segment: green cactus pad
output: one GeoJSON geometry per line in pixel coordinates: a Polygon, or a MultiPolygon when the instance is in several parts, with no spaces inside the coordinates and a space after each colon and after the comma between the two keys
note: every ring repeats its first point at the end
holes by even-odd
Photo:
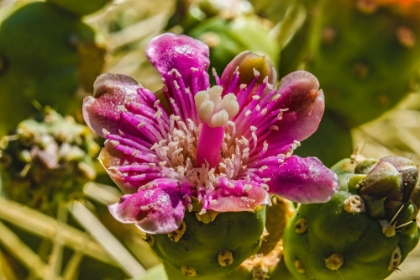
{"type": "Polygon", "coordinates": [[[57,9],[48,3],[42,2],[33,2],[15,10],[0,24],[0,135],[5,135],[20,121],[31,116],[40,110],[33,105],[34,101],[44,106],[49,105],[63,114],[73,114],[81,109],[82,97],[76,95],[77,88],[85,88],[86,92],[92,90],[93,81],[102,70],[104,62],[104,49],[95,40],[96,33],[92,28],[73,16],[57,9]]]}
{"type": "MultiPolygon", "coordinates": [[[[383,279],[393,272],[387,269],[393,252],[401,243],[406,244],[397,236],[389,238],[385,236],[379,223],[363,213],[355,214],[346,212],[343,207],[344,200],[349,197],[349,193],[340,190],[331,201],[325,204],[307,205],[302,205],[285,233],[284,240],[284,251],[285,261],[287,266],[296,279],[383,279]],[[339,254],[343,256],[343,264],[337,269],[328,268],[325,261],[333,254],[339,254]],[[293,225],[304,216],[309,221],[307,233],[297,234],[293,225]],[[296,266],[297,261],[300,261],[301,266],[296,266]]],[[[408,253],[406,249],[404,257],[408,253]]],[[[414,247],[410,246],[409,251],[414,247]]]]}
{"type": "Polygon", "coordinates": [[[99,10],[104,7],[107,3],[111,2],[113,0],[87,0],[89,1],[83,0],[47,0],[48,2],[69,12],[77,16],[82,16],[90,14],[95,12],[99,10]]]}
{"type": "Polygon", "coordinates": [[[331,109],[342,115],[352,125],[358,125],[376,118],[394,106],[410,91],[410,85],[417,76],[420,65],[420,22],[418,17],[397,14],[384,6],[370,12],[365,11],[358,6],[359,1],[349,0],[325,0],[319,11],[319,15],[313,34],[311,60],[308,64],[307,70],[313,73],[319,80],[326,96],[326,107],[331,109]]]}
{"type": "MultiPolygon", "coordinates": [[[[193,279],[203,279],[199,277],[218,277],[231,272],[236,268],[247,258],[256,252],[260,248],[265,222],[265,207],[257,213],[245,212],[235,212],[219,213],[213,221],[206,224],[198,220],[194,212],[187,212],[184,219],[186,228],[176,241],[172,238],[172,234],[165,234],[153,235],[154,239],[152,246],[153,251],[166,263],[171,267],[175,268],[176,274],[193,276],[191,275],[196,274],[193,279]]],[[[179,279],[177,278],[172,278],[169,272],[169,279],[179,279]]]]}
{"type": "MultiPolygon", "coordinates": [[[[164,267],[166,274],[166,278],[159,278],[159,280],[216,280],[214,279],[221,280],[254,280],[252,274],[247,270],[241,267],[239,267],[225,274],[211,275],[199,276],[201,275],[189,276],[185,276],[179,269],[168,263],[164,263],[164,267]]],[[[155,280],[158,278],[153,278],[155,280]]]]}
{"type": "MultiPolygon", "coordinates": [[[[284,259],[287,267],[296,279],[384,279],[398,268],[407,255],[415,246],[419,239],[419,230],[414,218],[418,212],[418,206],[408,198],[406,202],[392,200],[403,197],[395,194],[394,189],[396,185],[402,186],[407,182],[395,181],[395,172],[380,168],[384,162],[394,163],[397,171],[404,173],[406,166],[412,166],[412,161],[408,162],[403,166],[398,165],[402,158],[384,158],[379,161],[374,159],[366,159],[360,156],[356,156],[352,159],[343,160],[332,167],[339,177],[340,189],[329,202],[322,204],[301,205],[293,219],[289,223],[284,236],[284,259]],[[376,195],[383,188],[386,193],[379,204],[363,196],[363,187],[373,181],[376,195]],[[383,210],[383,216],[378,217],[379,213],[372,213],[369,209],[380,206],[383,210]],[[388,184],[392,185],[393,192],[389,192],[388,184]],[[366,173],[357,175],[355,171],[366,173]],[[306,230],[301,230],[303,224],[306,230]]],[[[415,183],[414,191],[418,188],[418,183],[415,183]]]]}

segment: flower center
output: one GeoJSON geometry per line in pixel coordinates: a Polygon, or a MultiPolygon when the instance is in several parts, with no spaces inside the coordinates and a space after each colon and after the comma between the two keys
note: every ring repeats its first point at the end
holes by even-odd
{"type": "Polygon", "coordinates": [[[210,88],[206,91],[199,91],[194,98],[198,114],[203,124],[198,141],[197,146],[196,163],[198,166],[207,165],[210,167],[216,167],[219,163],[221,159],[221,155],[220,151],[224,137],[224,125],[239,112],[239,105],[234,94],[230,93],[222,97],[223,88],[217,85],[210,88]]]}
{"type": "MultiPolygon", "coordinates": [[[[212,192],[218,185],[223,184],[232,189],[238,187],[243,189],[243,192],[247,192],[255,184],[259,185],[261,188],[268,189],[266,183],[269,179],[263,178],[259,178],[258,172],[264,170],[268,166],[262,166],[256,170],[254,168],[248,169],[247,165],[257,153],[259,157],[264,155],[268,147],[266,143],[261,151],[257,151],[257,137],[255,133],[256,128],[251,126],[252,139],[251,143],[246,137],[237,135],[235,122],[231,121],[227,122],[224,129],[221,147],[217,151],[221,158],[217,166],[199,165],[195,162],[197,154],[197,145],[204,123],[197,126],[192,120],[188,119],[187,122],[182,121],[179,116],[171,115],[170,120],[170,130],[165,139],[153,145],[151,149],[155,152],[159,162],[158,164],[166,178],[170,178],[185,183],[195,190],[193,193],[196,198],[206,206],[211,202],[212,198],[203,199],[204,195],[212,192]],[[236,180],[243,181],[237,184],[236,180]],[[221,178],[226,179],[221,183],[221,178]]],[[[145,187],[150,187],[160,179],[149,182],[145,187]]],[[[192,209],[192,203],[186,203],[190,210],[192,209]]],[[[188,200],[191,194],[186,194],[184,198],[188,200]]]]}

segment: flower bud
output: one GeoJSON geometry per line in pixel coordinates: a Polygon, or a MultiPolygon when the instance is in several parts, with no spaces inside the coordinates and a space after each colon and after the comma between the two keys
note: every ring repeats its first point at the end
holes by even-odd
{"type": "Polygon", "coordinates": [[[99,147],[93,139],[89,129],[83,125],[75,123],[73,117],[63,117],[47,107],[42,117],[38,120],[24,120],[18,125],[15,135],[5,137],[7,144],[0,148],[0,170],[2,178],[2,190],[8,198],[43,211],[50,211],[59,201],[68,201],[81,195],[83,185],[97,176],[92,159],[99,152],[99,147]]]}

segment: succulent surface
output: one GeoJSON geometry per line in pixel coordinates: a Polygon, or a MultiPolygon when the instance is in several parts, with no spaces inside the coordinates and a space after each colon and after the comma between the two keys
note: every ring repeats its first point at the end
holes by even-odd
{"type": "Polygon", "coordinates": [[[40,107],[49,105],[62,114],[76,115],[75,111],[80,113],[82,98],[76,94],[77,90],[83,88],[86,92],[91,92],[94,79],[101,73],[104,62],[105,49],[97,42],[95,30],[77,18],[58,9],[49,3],[43,2],[33,2],[18,7],[1,22],[0,31],[0,135],[4,135],[10,132],[21,120],[31,117],[38,112],[40,107]],[[38,108],[34,103],[41,104],[38,108]]]}
{"type": "Polygon", "coordinates": [[[418,5],[413,7],[414,12],[401,12],[388,5],[379,5],[381,1],[327,0],[321,3],[317,11],[319,15],[313,25],[315,26],[312,32],[313,39],[306,43],[311,44],[312,51],[307,66],[307,70],[315,74],[323,86],[328,101],[325,105],[340,114],[353,126],[367,122],[378,117],[383,113],[390,109],[410,91],[417,76],[420,65],[420,24],[418,10],[418,5]],[[340,73],[339,79],[336,73],[340,73]]]}
{"type": "Polygon", "coordinates": [[[168,234],[149,235],[148,239],[153,250],[157,255],[167,263],[177,268],[186,276],[193,276],[189,274],[200,276],[212,276],[217,277],[230,272],[236,268],[247,258],[256,252],[260,247],[265,224],[265,207],[256,213],[244,212],[236,213],[232,212],[216,214],[212,217],[208,214],[200,215],[196,212],[186,213],[183,222],[178,230],[168,234]],[[202,220],[208,218],[208,220],[202,220]]]}
{"type": "Polygon", "coordinates": [[[419,204],[418,168],[412,161],[405,158],[393,156],[380,159],[367,159],[359,156],[354,159],[347,159],[340,162],[332,168],[338,174],[341,188],[330,201],[324,204],[301,205],[296,214],[289,224],[284,237],[284,254],[287,267],[297,279],[375,279],[384,279],[398,268],[401,263],[418,242],[419,238],[419,230],[416,220],[419,204]]]}

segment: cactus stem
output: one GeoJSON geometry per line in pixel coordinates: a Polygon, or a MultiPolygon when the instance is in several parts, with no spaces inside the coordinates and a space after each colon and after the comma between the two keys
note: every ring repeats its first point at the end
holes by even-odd
{"type": "Polygon", "coordinates": [[[295,224],[295,232],[298,234],[302,234],[306,232],[308,227],[308,220],[305,218],[300,218],[295,224]]]}
{"type": "Polygon", "coordinates": [[[172,232],[168,233],[168,238],[172,241],[177,242],[181,239],[185,232],[187,228],[185,221],[182,221],[182,222],[179,228],[176,230],[172,232]]]}
{"type": "Polygon", "coordinates": [[[294,263],[295,269],[296,267],[297,272],[302,274],[306,273],[303,263],[301,260],[296,260],[294,263]]]}
{"type": "Polygon", "coordinates": [[[329,256],[329,257],[325,259],[325,264],[328,269],[333,270],[337,270],[342,266],[344,262],[344,258],[343,255],[336,253],[334,253],[329,256]]]}
{"type": "Polygon", "coordinates": [[[364,212],[366,211],[365,204],[362,198],[358,195],[353,195],[349,197],[344,201],[344,210],[349,213],[354,213],[352,214],[364,212]]]}
{"type": "Polygon", "coordinates": [[[234,259],[233,254],[230,250],[223,250],[219,252],[217,256],[218,263],[223,267],[227,266],[233,263],[234,259]]]}
{"type": "Polygon", "coordinates": [[[401,256],[401,251],[400,247],[397,246],[395,250],[393,252],[391,256],[390,262],[389,262],[388,266],[388,270],[391,271],[396,270],[400,264],[401,262],[402,254],[401,256]]]}
{"type": "Polygon", "coordinates": [[[187,265],[185,265],[181,267],[181,272],[182,272],[184,276],[188,276],[192,277],[197,275],[197,274],[196,270],[192,267],[187,265]]]}

